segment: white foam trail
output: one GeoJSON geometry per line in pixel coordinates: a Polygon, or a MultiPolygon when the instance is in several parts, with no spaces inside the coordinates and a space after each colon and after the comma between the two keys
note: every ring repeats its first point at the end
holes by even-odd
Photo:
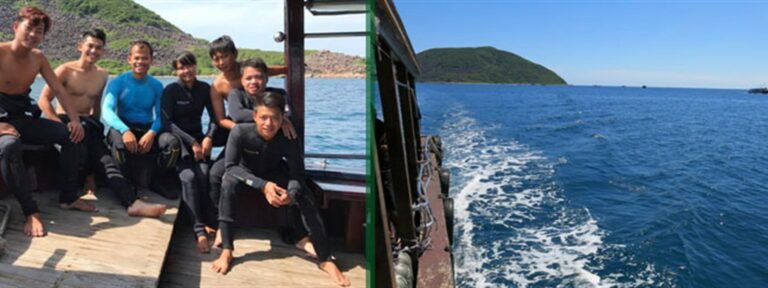
{"type": "Polygon", "coordinates": [[[601,278],[588,270],[588,258],[595,255],[601,247],[604,234],[586,209],[571,208],[564,204],[561,192],[553,180],[554,166],[542,154],[512,140],[496,139],[487,136],[488,129],[498,129],[502,127],[484,128],[462,110],[450,111],[442,131],[447,166],[453,169],[451,193],[455,200],[456,236],[456,270],[459,287],[499,287],[499,281],[506,283],[511,282],[520,287],[525,287],[535,283],[559,283],[564,286],[597,287],[611,284],[601,282],[601,278]],[[484,233],[507,233],[509,237],[488,238],[484,233]],[[487,231],[485,225],[500,228],[487,231]],[[483,237],[482,244],[474,240],[478,237],[483,237]]]}

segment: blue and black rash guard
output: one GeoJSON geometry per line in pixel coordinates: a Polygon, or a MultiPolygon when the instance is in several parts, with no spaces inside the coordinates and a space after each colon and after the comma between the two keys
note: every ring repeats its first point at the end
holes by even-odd
{"type": "Polygon", "coordinates": [[[202,81],[196,80],[191,89],[187,88],[181,80],[168,84],[163,91],[162,103],[163,127],[166,131],[170,131],[181,138],[186,145],[190,145],[196,141],[200,143],[204,137],[212,137],[218,126],[216,122],[211,103],[210,92],[210,85],[202,81]],[[203,108],[207,110],[209,118],[207,133],[203,134],[202,127],[202,117],[203,108]]]}
{"type": "MultiPolygon", "coordinates": [[[[230,116],[233,121],[237,123],[253,123],[253,110],[255,105],[256,99],[250,96],[241,88],[233,88],[228,95],[227,102],[230,116]]],[[[291,112],[289,99],[285,90],[271,87],[267,87],[265,91],[278,93],[284,96],[286,105],[284,112],[287,117],[291,117],[291,112]]]]}
{"type": "Polygon", "coordinates": [[[270,175],[284,171],[285,167],[282,161],[283,157],[287,160],[289,180],[296,180],[303,185],[304,181],[304,171],[303,160],[299,153],[298,140],[289,140],[280,131],[269,141],[264,140],[257,132],[255,123],[242,123],[237,125],[231,130],[225,151],[225,162],[227,174],[243,182],[247,185],[262,190],[268,181],[255,175],[270,175]],[[230,169],[236,166],[242,167],[245,173],[240,173],[240,169],[230,169]]]}
{"type": "Polygon", "coordinates": [[[125,72],[109,82],[102,106],[102,117],[106,124],[122,133],[128,130],[130,125],[151,125],[150,129],[157,134],[161,131],[162,127],[161,114],[161,97],[163,89],[162,83],[150,75],[146,75],[143,79],[140,80],[133,77],[132,72],[125,72]]]}

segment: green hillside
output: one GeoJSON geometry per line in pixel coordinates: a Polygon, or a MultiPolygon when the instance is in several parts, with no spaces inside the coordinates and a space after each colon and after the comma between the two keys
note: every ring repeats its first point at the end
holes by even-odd
{"type": "Polygon", "coordinates": [[[422,72],[419,81],[426,82],[460,82],[483,83],[532,84],[561,85],[568,84],[554,72],[538,64],[532,62],[512,53],[491,47],[481,47],[477,48],[437,48],[426,50],[416,55],[422,67],[422,72]]]}
{"type": "MultiPolygon", "coordinates": [[[[170,64],[172,59],[181,52],[187,50],[193,52],[198,59],[198,66],[200,74],[209,75],[218,73],[211,63],[208,53],[209,41],[194,37],[165,20],[154,12],[130,0],[82,0],[60,1],[40,0],[24,1],[0,0],[0,4],[8,8],[0,10],[0,41],[10,41],[13,37],[11,24],[18,9],[26,5],[33,5],[42,9],[52,17],[53,23],[51,31],[47,34],[42,46],[53,67],[65,62],[73,60],[79,56],[75,48],[77,37],[83,30],[93,27],[103,29],[107,35],[107,50],[99,65],[107,69],[112,74],[118,74],[130,70],[126,61],[130,42],[136,39],[144,39],[151,43],[155,50],[155,62],[149,73],[156,75],[173,75],[173,70],[170,64]]],[[[284,64],[283,53],[279,51],[264,51],[256,49],[239,48],[241,60],[247,57],[262,57],[269,65],[284,64]]],[[[315,53],[310,50],[308,54],[315,53]]]]}

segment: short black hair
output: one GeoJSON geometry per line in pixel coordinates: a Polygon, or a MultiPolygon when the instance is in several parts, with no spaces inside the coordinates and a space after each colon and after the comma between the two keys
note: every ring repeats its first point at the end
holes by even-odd
{"type": "Polygon", "coordinates": [[[268,67],[264,60],[259,57],[255,58],[246,59],[240,63],[240,70],[241,76],[246,68],[249,67],[259,70],[261,70],[265,78],[267,77],[268,67]]]}
{"type": "Polygon", "coordinates": [[[184,51],[175,58],[172,62],[173,70],[178,69],[178,64],[181,64],[182,66],[195,65],[196,65],[196,59],[194,55],[190,52],[188,51],[184,51]]]}
{"type": "Polygon", "coordinates": [[[229,53],[236,56],[237,54],[237,50],[233,41],[228,35],[224,35],[212,41],[209,48],[209,57],[213,57],[216,52],[220,52],[229,53]]]}
{"type": "Polygon", "coordinates": [[[80,39],[84,41],[87,37],[91,37],[102,41],[105,46],[106,44],[106,35],[104,31],[98,28],[93,28],[83,32],[80,39]]]}
{"type": "Polygon", "coordinates": [[[130,43],[129,53],[130,53],[134,46],[146,46],[149,50],[150,57],[153,58],[153,49],[151,45],[148,41],[139,39],[141,40],[135,40],[130,43]]]}
{"type": "Polygon", "coordinates": [[[264,106],[270,109],[276,109],[282,115],[284,112],[285,103],[285,99],[283,95],[279,93],[269,91],[265,91],[256,96],[257,101],[254,107],[254,112],[260,106],[264,106]]]}

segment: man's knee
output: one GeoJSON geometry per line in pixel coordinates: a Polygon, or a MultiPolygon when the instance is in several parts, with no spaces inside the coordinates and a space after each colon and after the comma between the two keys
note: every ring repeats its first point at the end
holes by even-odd
{"type": "Polygon", "coordinates": [[[122,138],[122,133],[121,133],[115,129],[110,129],[108,133],[108,143],[110,147],[116,149],[123,150],[125,149],[125,145],[122,138]]]}
{"type": "Polygon", "coordinates": [[[240,183],[233,177],[225,174],[221,179],[221,193],[230,195],[234,194],[238,183],[240,183]]]}
{"type": "Polygon", "coordinates": [[[4,157],[8,155],[14,155],[21,152],[22,148],[22,142],[17,136],[13,135],[0,135],[0,156],[4,157]]]}
{"type": "Polygon", "coordinates": [[[175,149],[179,149],[180,145],[180,142],[178,138],[172,134],[167,132],[164,132],[159,135],[158,139],[158,143],[160,147],[161,150],[175,149]]]}
{"type": "Polygon", "coordinates": [[[183,169],[179,174],[180,181],[183,183],[193,183],[195,180],[195,173],[190,169],[183,169]]]}

